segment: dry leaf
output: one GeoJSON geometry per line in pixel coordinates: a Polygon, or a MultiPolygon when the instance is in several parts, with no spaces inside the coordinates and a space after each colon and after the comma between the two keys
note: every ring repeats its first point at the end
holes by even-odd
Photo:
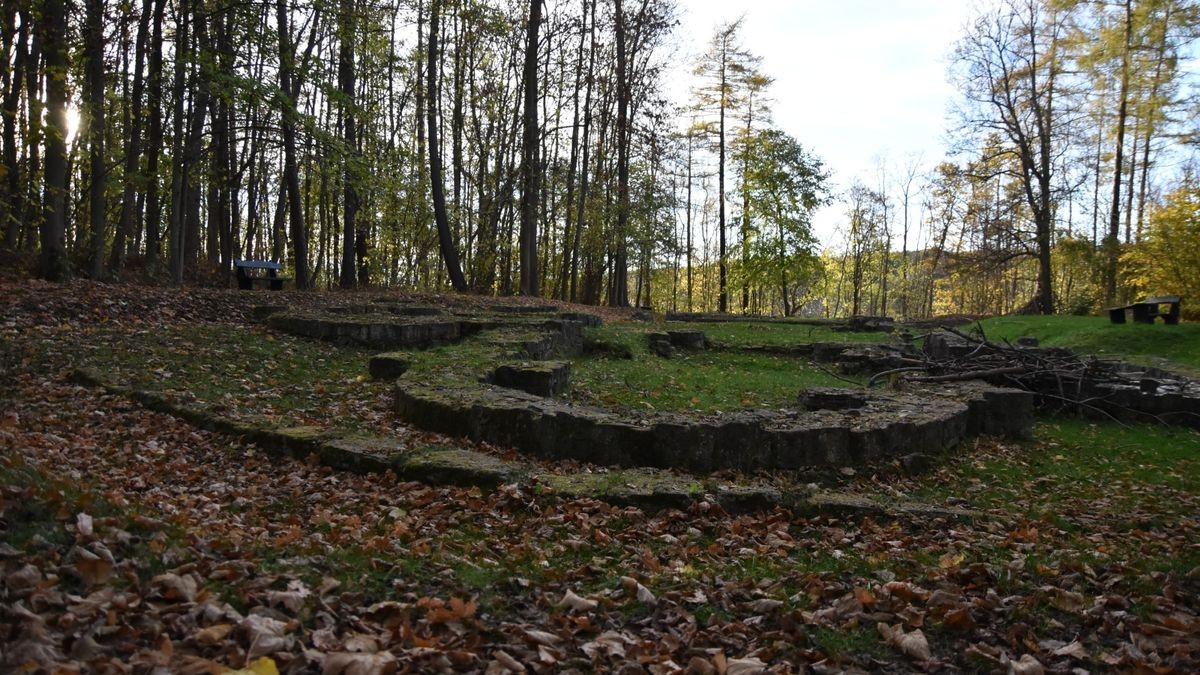
{"type": "Polygon", "coordinates": [[[397,671],[398,663],[395,656],[387,651],[375,653],[333,653],[325,655],[322,666],[322,675],[388,675],[397,671]]]}
{"type": "Polygon", "coordinates": [[[596,601],[579,596],[569,589],[567,589],[563,597],[557,605],[561,607],[563,606],[568,607],[575,611],[582,612],[594,611],[599,606],[596,601]]]}
{"type": "Polygon", "coordinates": [[[927,641],[922,631],[917,629],[909,633],[904,632],[902,625],[898,624],[894,627],[882,622],[876,625],[882,637],[903,654],[917,661],[925,661],[931,659],[931,652],[927,641]]]}
{"type": "Polygon", "coordinates": [[[193,634],[191,639],[195,642],[199,644],[208,646],[215,645],[226,638],[233,630],[236,627],[232,624],[224,623],[226,624],[216,624],[200,630],[193,634]]]}
{"type": "Polygon", "coordinates": [[[493,653],[494,660],[509,671],[521,673],[526,671],[525,667],[508,653],[502,650],[498,650],[493,653]]]}
{"type": "Polygon", "coordinates": [[[1044,675],[1044,667],[1036,658],[1029,654],[1023,654],[1019,660],[1009,663],[1008,675],[1044,675]]]}
{"type": "Polygon", "coordinates": [[[724,675],[754,675],[765,672],[767,664],[756,657],[750,657],[738,659],[728,659],[724,675]]]}

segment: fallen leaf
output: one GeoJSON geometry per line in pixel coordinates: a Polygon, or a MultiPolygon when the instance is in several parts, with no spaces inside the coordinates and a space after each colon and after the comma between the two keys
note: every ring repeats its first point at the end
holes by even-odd
{"type": "Polygon", "coordinates": [[[894,627],[882,622],[877,625],[878,630],[885,641],[889,643],[906,656],[918,661],[925,661],[931,659],[931,652],[926,638],[920,628],[906,634],[901,625],[897,623],[894,627]]]}
{"type": "Polygon", "coordinates": [[[767,664],[756,657],[750,657],[738,659],[729,659],[726,664],[725,675],[754,675],[765,672],[767,664]]]}
{"type": "Polygon", "coordinates": [[[216,645],[232,632],[235,627],[233,624],[216,624],[195,632],[191,638],[196,643],[207,646],[216,645]]]}
{"type": "Polygon", "coordinates": [[[1044,667],[1036,658],[1029,654],[1023,654],[1019,660],[1010,662],[1008,671],[1009,675],[1044,675],[1044,667]]]}
{"type": "Polygon", "coordinates": [[[579,596],[569,589],[567,589],[563,597],[558,604],[561,607],[568,607],[575,611],[582,612],[594,611],[599,606],[596,601],[579,596]]]}
{"type": "Polygon", "coordinates": [[[376,653],[359,653],[343,652],[326,654],[322,664],[322,675],[388,675],[397,671],[398,667],[397,659],[392,653],[384,651],[376,653]]]}

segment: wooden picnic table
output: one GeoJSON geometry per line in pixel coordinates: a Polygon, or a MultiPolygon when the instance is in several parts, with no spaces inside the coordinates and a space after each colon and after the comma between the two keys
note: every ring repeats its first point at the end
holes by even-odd
{"type": "Polygon", "coordinates": [[[239,289],[252,291],[254,283],[261,283],[274,291],[282,290],[284,282],[289,279],[279,276],[278,272],[283,269],[283,265],[277,262],[254,260],[235,260],[234,264],[236,271],[239,289]],[[254,273],[258,270],[265,270],[265,277],[254,273]]]}
{"type": "Polygon", "coordinates": [[[1108,309],[1110,321],[1115,324],[1125,324],[1127,311],[1132,311],[1134,321],[1140,323],[1153,324],[1156,318],[1161,316],[1165,324],[1172,325],[1177,325],[1180,319],[1181,305],[1181,297],[1174,295],[1166,295],[1162,296],[1148,296],[1142,301],[1119,307],[1113,307],[1108,309]],[[1165,304],[1168,308],[1166,312],[1161,311],[1165,304]]]}

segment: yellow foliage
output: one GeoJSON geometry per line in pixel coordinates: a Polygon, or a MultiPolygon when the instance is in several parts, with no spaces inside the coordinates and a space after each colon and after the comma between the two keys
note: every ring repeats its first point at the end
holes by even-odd
{"type": "Polygon", "coordinates": [[[1182,307],[1184,315],[1190,318],[1200,318],[1200,226],[1200,183],[1191,178],[1166,196],[1165,203],[1150,213],[1148,226],[1142,241],[1131,246],[1122,257],[1125,282],[1140,295],[1146,294],[1159,295],[1164,294],[1179,295],[1185,298],[1182,307]]]}

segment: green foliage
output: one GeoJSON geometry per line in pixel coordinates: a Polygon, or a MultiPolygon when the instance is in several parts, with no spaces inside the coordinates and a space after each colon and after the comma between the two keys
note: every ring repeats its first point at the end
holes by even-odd
{"type": "Polygon", "coordinates": [[[811,213],[829,201],[828,176],[821,160],[805,150],[796,139],[777,129],[765,129],[744,139],[746,158],[742,177],[748,199],[749,213],[743,215],[752,234],[750,254],[744,273],[754,286],[779,287],[785,306],[785,313],[790,313],[791,305],[788,294],[795,298],[809,285],[820,269],[816,255],[817,241],[811,227],[811,213]]]}

